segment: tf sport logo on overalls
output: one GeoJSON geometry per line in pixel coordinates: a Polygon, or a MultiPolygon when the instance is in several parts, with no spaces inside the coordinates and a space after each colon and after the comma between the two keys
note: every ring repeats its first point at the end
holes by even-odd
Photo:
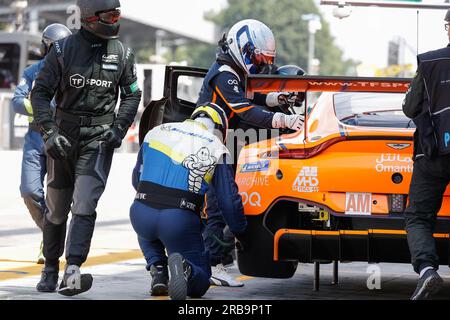
{"type": "Polygon", "coordinates": [[[75,88],[82,88],[86,86],[87,85],[100,87],[109,88],[112,86],[112,81],[99,80],[95,79],[87,79],[79,74],[75,74],[70,77],[70,86],[74,87],[75,88]]]}

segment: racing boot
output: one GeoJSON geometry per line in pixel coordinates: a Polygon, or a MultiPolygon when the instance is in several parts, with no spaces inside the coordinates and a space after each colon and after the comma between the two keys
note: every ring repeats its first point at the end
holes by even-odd
{"type": "Polygon", "coordinates": [[[187,296],[187,283],[192,271],[192,267],[187,261],[183,259],[182,255],[178,253],[174,253],[169,256],[168,261],[168,265],[170,273],[170,278],[169,282],[168,291],[171,300],[185,300],[187,296]]]}
{"type": "Polygon", "coordinates": [[[81,274],[79,266],[73,265],[68,265],[66,267],[64,275],[59,287],[58,293],[65,296],[72,296],[80,294],[87,291],[91,288],[93,282],[93,278],[91,274],[81,274]]]}
{"type": "Polygon", "coordinates": [[[443,281],[439,275],[434,268],[430,268],[424,272],[424,274],[420,277],[415,291],[410,300],[423,300],[428,299],[439,291],[442,285],[443,281]]]}
{"type": "Polygon", "coordinates": [[[37,291],[42,292],[54,292],[56,289],[58,281],[59,265],[55,265],[53,266],[45,266],[42,271],[40,280],[36,287],[37,291]]]}
{"type": "Polygon", "coordinates": [[[45,258],[43,254],[43,241],[41,241],[39,255],[38,254],[37,264],[44,264],[45,262],[45,258]]]}
{"type": "Polygon", "coordinates": [[[168,283],[169,279],[168,274],[168,270],[166,265],[152,265],[150,269],[150,273],[152,277],[151,288],[151,295],[154,296],[167,296],[168,294],[168,283]]]}

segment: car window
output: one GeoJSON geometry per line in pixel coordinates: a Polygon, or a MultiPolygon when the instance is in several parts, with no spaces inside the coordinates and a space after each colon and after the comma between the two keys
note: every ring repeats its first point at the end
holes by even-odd
{"type": "Polygon", "coordinates": [[[203,78],[201,77],[185,76],[183,75],[178,77],[177,94],[178,99],[193,103],[195,104],[198,99],[200,90],[203,82],[203,78]]]}
{"type": "Polygon", "coordinates": [[[348,125],[382,127],[388,127],[409,128],[414,127],[413,122],[405,116],[402,110],[402,105],[405,95],[401,93],[338,93],[333,96],[334,103],[334,107],[337,118],[343,123],[348,125]]]}

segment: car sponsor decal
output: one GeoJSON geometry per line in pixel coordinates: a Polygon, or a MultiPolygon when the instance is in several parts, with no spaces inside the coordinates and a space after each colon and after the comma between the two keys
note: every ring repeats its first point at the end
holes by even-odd
{"type": "Polygon", "coordinates": [[[302,167],[292,186],[293,191],[304,192],[318,192],[319,190],[318,167],[310,167],[304,166],[306,167],[302,167]]]}
{"type": "Polygon", "coordinates": [[[240,194],[242,198],[242,202],[244,206],[245,205],[248,203],[250,206],[255,207],[261,207],[261,200],[262,200],[261,196],[258,192],[254,192],[249,194],[246,192],[241,192],[240,194]]]}
{"type": "Polygon", "coordinates": [[[372,193],[346,193],[345,214],[354,215],[371,215],[372,193]]]}
{"type": "Polygon", "coordinates": [[[409,147],[412,144],[408,143],[388,143],[387,146],[394,149],[398,150],[402,150],[409,147]]]}
{"type": "Polygon", "coordinates": [[[236,179],[237,185],[250,187],[261,186],[268,186],[270,185],[269,176],[267,175],[254,175],[256,176],[250,175],[246,175],[248,176],[242,176],[236,179]]]}
{"type": "Polygon", "coordinates": [[[242,166],[241,173],[261,172],[266,171],[268,170],[270,163],[270,161],[268,160],[263,160],[265,161],[260,161],[251,163],[247,163],[242,166]]]}
{"type": "Polygon", "coordinates": [[[312,76],[306,76],[294,79],[290,78],[286,79],[279,75],[264,75],[264,79],[259,75],[250,75],[247,80],[247,93],[253,93],[257,92],[266,93],[275,91],[302,92],[391,92],[405,93],[408,89],[410,84],[410,79],[397,79],[387,78],[365,77],[334,77],[312,76]]]}
{"type": "Polygon", "coordinates": [[[401,173],[403,172],[408,173],[412,173],[413,169],[413,160],[409,156],[405,156],[398,154],[392,154],[388,153],[386,154],[382,154],[376,159],[375,168],[378,173],[382,173],[386,172],[391,173],[401,173]]]}

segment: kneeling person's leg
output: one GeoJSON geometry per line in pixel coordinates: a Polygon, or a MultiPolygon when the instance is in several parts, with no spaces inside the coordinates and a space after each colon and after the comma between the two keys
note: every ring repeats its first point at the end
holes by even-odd
{"type": "Polygon", "coordinates": [[[193,213],[186,210],[171,210],[171,213],[160,217],[165,217],[160,226],[161,239],[166,246],[169,256],[175,253],[179,253],[187,263],[183,266],[188,267],[187,274],[187,295],[193,297],[201,297],[206,293],[210,285],[209,280],[211,274],[211,270],[209,260],[209,255],[206,251],[201,233],[202,225],[199,217],[193,213]]]}

